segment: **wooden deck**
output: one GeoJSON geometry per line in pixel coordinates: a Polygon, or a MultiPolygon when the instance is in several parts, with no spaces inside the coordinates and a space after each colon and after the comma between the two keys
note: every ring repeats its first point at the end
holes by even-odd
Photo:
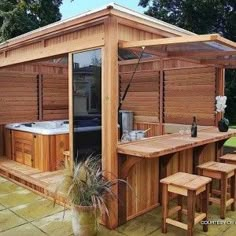
{"type": "MultiPolygon", "coordinates": [[[[33,191],[43,195],[49,198],[51,198],[55,195],[55,191],[56,185],[62,179],[63,171],[61,170],[50,172],[43,172],[37,169],[18,163],[14,161],[10,160],[3,156],[1,156],[0,159],[0,175],[6,178],[15,183],[33,191]]],[[[62,203],[64,202],[62,197],[60,196],[56,196],[57,202],[62,203]]]]}

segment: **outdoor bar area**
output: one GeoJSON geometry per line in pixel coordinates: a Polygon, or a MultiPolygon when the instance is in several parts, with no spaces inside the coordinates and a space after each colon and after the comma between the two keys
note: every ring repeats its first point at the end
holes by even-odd
{"type": "MultiPolygon", "coordinates": [[[[219,215],[222,219],[227,216],[226,207],[230,206],[233,211],[236,199],[235,181],[234,154],[229,163],[225,157],[224,144],[229,138],[236,136],[236,129],[228,128],[219,132],[218,122],[223,119],[223,112],[216,112],[216,97],[224,96],[225,84],[225,69],[236,69],[236,43],[223,38],[219,34],[199,35],[114,4],[108,6],[18,37],[0,45],[0,144],[0,175],[48,197],[52,197],[52,186],[58,182],[63,173],[61,165],[65,158],[69,158],[71,169],[78,162],[91,153],[101,155],[102,168],[108,179],[125,179],[113,186],[113,192],[118,196],[107,201],[110,214],[101,220],[111,230],[138,216],[162,206],[162,232],[166,233],[168,223],[189,231],[187,235],[192,235],[193,225],[207,219],[207,201],[220,205],[219,215]],[[217,199],[212,191],[212,178],[219,179],[221,188],[216,190],[221,198],[217,199]],[[168,209],[169,199],[177,198],[178,204],[173,210],[168,209]],[[186,224],[181,222],[182,212],[187,213],[188,219],[186,224]],[[192,137],[191,124],[197,125],[197,133],[192,137]],[[187,210],[183,206],[183,198],[178,196],[185,196],[187,200],[187,210]],[[195,203],[203,211],[195,215],[195,203]],[[170,218],[173,213],[178,213],[178,221],[170,218]],[[230,177],[230,192],[227,193],[227,184],[230,177]],[[18,101],[18,105],[14,106],[14,99],[18,101]],[[20,96],[22,100],[16,98],[20,96]]],[[[59,195],[57,200],[63,202],[59,195]]],[[[202,230],[208,231],[205,225],[202,230]]]]}
{"type": "MultiPolygon", "coordinates": [[[[192,36],[124,42],[119,43],[119,49],[137,55],[138,59],[129,61],[119,61],[121,87],[121,91],[126,92],[122,85],[129,82],[127,96],[121,102],[122,109],[134,111],[134,125],[136,130],[146,130],[149,137],[141,140],[119,143],[117,149],[119,156],[119,177],[128,181],[130,188],[121,183],[119,187],[119,199],[121,199],[119,206],[119,223],[121,224],[162,204],[162,233],[167,232],[167,224],[171,224],[188,231],[188,235],[192,235],[192,230],[195,224],[207,218],[204,212],[195,217],[195,204],[191,209],[191,202],[195,202],[195,198],[192,198],[183,186],[189,184],[189,179],[192,187],[201,183],[201,176],[193,180],[194,176],[183,176],[182,173],[188,173],[196,175],[203,174],[197,167],[205,164],[218,165],[224,154],[223,146],[225,141],[236,134],[235,130],[230,129],[226,132],[220,132],[217,126],[223,114],[216,112],[216,97],[224,94],[224,68],[235,68],[235,57],[231,55],[235,49],[236,44],[222,38],[218,35],[206,35],[202,36],[192,36]],[[187,214],[189,220],[186,225],[180,221],[183,208],[181,195],[187,196],[187,214]],[[197,117],[198,131],[197,137],[191,137],[190,129],[193,117],[197,117]],[[168,201],[176,196],[179,202],[175,208],[168,209],[168,201]],[[173,61],[182,58],[175,68],[171,68],[167,61],[170,57],[173,61]],[[172,220],[170,216],[178,212],[178,220],[172,220]],[[145,53],[146,58],[142,60],[139,59],[145,53]],[[152,98],[156,95],[158,99],[152,98]],[[232,56],[222,56],[227,54],[232,56]],[[175,182],[172,186],[171,181],[175,182]]],[[[235,197],[233,192],[230,199],[219,200],[213,197],[212,190],[210,190],[211,194],[210,201],[221,205],[220,217],[224,220],[226,209],[222,205],[230,205],[235,197]]],[[[204,176],[212,177],[216,176],[208,173],[208,168],[204,176]]],[[[225,168],[220,166],[214,170],[219,173],[220,168],[225,168]]],[[[231,182],[231,188],[235,188],[235,182],[231,182]]],[[[209,191],[206,183],[205,192],[209,191]]],[[[198,190],[194,192],[198,196],[198,190]]],[[[208,229],[203,227],[204,232],[208,229]]],[[[223,195],[222,191],[217,193],[223,195]]],[[[235,164],[235,162],[225,162],[235,164]]]]}

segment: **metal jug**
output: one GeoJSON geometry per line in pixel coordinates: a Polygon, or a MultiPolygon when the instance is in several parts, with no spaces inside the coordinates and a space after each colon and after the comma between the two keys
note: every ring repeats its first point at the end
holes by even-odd
{"type": "Polygon", "coordinates": [[[120,133],[121,137],[123,133],[126,129],[129,132],[133,130],[133,113],[132,111],[124,110],[120,110],[119,113],[119,117],[120,133]]]}

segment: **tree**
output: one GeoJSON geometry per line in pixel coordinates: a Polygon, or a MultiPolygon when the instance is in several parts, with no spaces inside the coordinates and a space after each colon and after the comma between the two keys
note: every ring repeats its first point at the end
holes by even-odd
{"type": "Polygon", "coordinates": [[[139,6],[148,7],[148,10],[144,13],[149,15],[191,31],[200,34],[217,32],[232,40],[236,40],[236,1],[234,0],[169,0],[140,0],[139,6]]]}
{"type": "MultiPolygon", "coordinates": [[[[225,37],[233,41],[236,41],[236,0],[140,0],[139,5],[147,8],[146,14],[175,25],[198,34],[219,33],[225,37]]],[[[236,70],[226,70],[226,88],[225,92],[228,98],[227,105],[228,103],[228,109],[226,109],[226,115],[230,118],[231,122],[236,122],[236,70]]]]}
{"type": "Polygon", "coordinates": [[[0,0],[0,41],[4,41],[30,31],[46,25],[52,23],[61,19],[61,14],[59,10],[60,5],[62,4],[62,0],[4,0],[0,0]]]}

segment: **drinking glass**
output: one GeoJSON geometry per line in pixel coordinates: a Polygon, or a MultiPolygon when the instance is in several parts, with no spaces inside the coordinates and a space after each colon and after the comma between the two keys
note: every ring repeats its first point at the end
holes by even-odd
{"type": "Polygon", "coordinates": [[[181,136],[184,135],[184,129],[180,129],[179,132],[179,133],[181,136]]]}
{"type": "Polygon", "coordinates": [[[190,128],[186,128],[185,133],[185,134],[190,135],[191,133],[191,129],[190,128]]]}

